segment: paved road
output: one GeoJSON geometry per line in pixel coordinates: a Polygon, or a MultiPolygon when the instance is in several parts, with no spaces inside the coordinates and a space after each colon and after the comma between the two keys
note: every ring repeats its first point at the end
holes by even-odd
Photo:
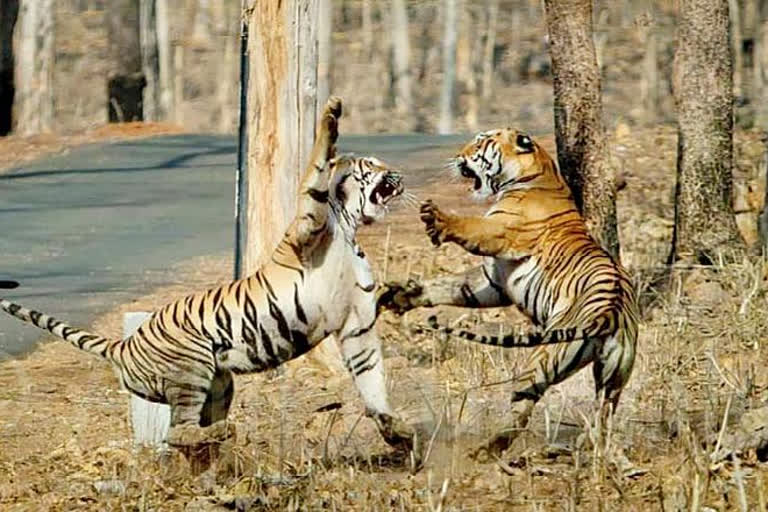
{"type": "MultiPolygon", "coordinates": [[[[197,256],[231,250],[233,242],[233,201],[236,142],[230,137],[187,135],[171,136],[84,147],[64,155],[40,160],[0,175],[0,279],[16,279],[23,285],[19,289],[3,291],[8,298],[52,314],[75,325],[87,325],[95,316],[177,278],[166,271],[172,264],[197,256]]],[[[437,167],[466,136],[439,137],[416,135],[341,138],[341,150],[374,155],[408,170],[411,184],[420,184],[429,174],[424,170],[437,167]]],[[[3,314],[0,318],[0,359],[21,355],[32,349],[40,338],[40,331],[3,314]]]]}

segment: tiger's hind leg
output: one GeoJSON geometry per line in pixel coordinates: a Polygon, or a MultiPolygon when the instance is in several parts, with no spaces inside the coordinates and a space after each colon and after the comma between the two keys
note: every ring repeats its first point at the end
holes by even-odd
{"type": "Polygon", "coordinates": [[[234,383],[231,371],[218,367],[206,397],[206,400],[200,415],[200,427],[207,427],[226,419],[230,408],[234,393],[234,383]]]}
{"type": "Polygon", "coordinates": [[[475,448],[471,456],[481,458],[488,454],[500,456],[526,427],[535,405],[545,393],[548,388],[563,381],[593,361],[595,354],[595,345],[593,340],[580,340],[565,344],[542,346],[536,348],[530,356],[523,370],[515,379],[513,383],[514,390],[511,400],[511,407],[503,420],[504,426],[475,448]]]}
{"type": "Polygon", "coordinates": [[[222,421],[215,421],[214,418],[218,418],[227,411],[231,402],[231,395],[225,374],[217,378],[214,376],[208,388],[202,388],[194,385],[176,384],[170,384],[166,386],[165,394],[171,407],[171,421],[170,430],[167,441],[169,445],[180,448],[187,447],[193,447],[222,441],[234,435],[234,425],[229,425],[222,421]]]}
{"type": "Polygon", "coordinates": [[[609,337],[601,344],[596,355],[592,370],[595,383],[597,400],[601,402],[601,419],[604,425],[616,409],[623,389],[628,381],[633,369],[635,354],[634,338],[630,338],[622,332],[609,337]]]}

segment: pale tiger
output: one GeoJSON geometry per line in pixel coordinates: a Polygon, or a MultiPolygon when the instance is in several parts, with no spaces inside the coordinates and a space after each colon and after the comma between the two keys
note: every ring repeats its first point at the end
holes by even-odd
{"type": "Polygon", "coordinates": [[[396,416],[388,400],[381,346],[375,331],[375,284],[370,264],[356,242],[356,231],[360,223],[369,223],[383,215],[390,202],[404,192],[400,174],[377,159],[340,156],[334,159],[341,100],[330,98],[318,124],[315,143],[300,190],[297,215],[267,263],[249,277],[174,301],[151,315],[133,335],[123,340],[108,338],[70,326],[52,317],[0,299],[0,308],[14,316],[49,331],[80,348],[111,361],[123,386],[130,392],[151,401],[171,404],[171,428],[168,444],[184,446],[230,436],[232,428],[225,422],[234,392],[232,373],[260,372],[275,367],[306,352],[330,335],[334,337],[369,413],[387,442],[402,448],[411,448],[414,430],[396,416]]]}

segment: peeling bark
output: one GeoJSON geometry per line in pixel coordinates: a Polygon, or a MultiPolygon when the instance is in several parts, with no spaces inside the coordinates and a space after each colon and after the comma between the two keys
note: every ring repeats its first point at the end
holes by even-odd
{"type": "Polygon", "coordinates": [[[308,160],[313,141],[316,113],[317,63],[317,0],[297,0],[293,2],[275,2],[271,0],[255,0],[247,13],[250,33],[248,45],[249,60],[248,121],[248,213],[244,273],[251,274],[263,264],[273,251],[295,214],[299,180],[308,160]]]}

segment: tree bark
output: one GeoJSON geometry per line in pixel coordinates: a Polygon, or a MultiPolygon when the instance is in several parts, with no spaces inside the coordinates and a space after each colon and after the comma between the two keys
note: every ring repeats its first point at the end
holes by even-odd
{"type": "MultiPolygon", "coordinates": [[[[198,42],[205,45],[209,45],[212,41],[211,26],[210,5],[209,0],[196,0],[195,10],[192,34],[193,38],[198,42]]],[[[220,2],[224,0],[214,0],[220,2]]]]}
{"type": "Polygon", "coordinates": [[[307,163],[314,138],[316,111],[317,61],[317,0],[296,0],[292,2],[275,2],[271,0],[250,0],[248,15],[250,36],[248,47],[249,58],[248,123],[248,215],[244,265],[246,275],[255,272],[269,257],[295,215],[299,178],[307,163]]]}
{"type": "Polygon", "coordinates": [[[392,11],[391,15],[392,25],[393,67],[393,82],[395,89],[395,100],[397,108],[401,113],[410,113],[412,104],[410,62],[410,49],[408,29],[408,19],[405,0],[392,0],[392,11]]]}
{"type": "Polygon", "coordinates": [[[453,100],[454,86],[456,75],[455,65],[456,59],[456,0],[443,0],[443,9],[444,25],[442,49],[442,63],[443,79],[441,92],[440,109],[440,117],[438,127],[438,133],[443,134],[447,134],[452,133],[453,125],[453,100]]]}
{"type": "Polygon", "coordinates": [[[487,25],[483,53],[482,84],[482,98],[485,103],[491,98],[493,83],[494,59],[497,20],[498,16],[498,0],[490,0],[488,4],[487,17],[487,25]]]}
{"type": "Polygon", "coordinates": [[[15,62],[15,81],[16,85],[14,110],[16,115],[15,130],[22,135],[51,131],[53,127],[54,103],[53,89],[54,37],[54,9],[53,0],[20,0],[19,20],[16,26],[14,43],[18,50],[15,62]]]}
{"type": "Polygon", "coordinates": [[[116,122],[139,121],[143,120],[143,90],[146,84],[146,78],[142,71],[142,65],[139,20],[139,0],[112,0],[110,7],[106,12],[107,21],[109,54],[112,66],[107,82],[108,114],[108,122],[116,122]]]}
{"type": "Polygon", "coordinates": [[[327,100],[333,87],[332,79],[333,57],[332,35],[333,31],[333,0],[317,0],[319,13],[317,22],[318,26],[318,46],[317,109],[320,110],[327,100]]]}
{"type": "Polygon", "coordinates": [[[653,20],[648,25],[642,29],[642,36],[645,48],[642,67],[643,72],[640,85],[640,94],[646,123],[654,123],[656,120],[659,100],[658,75],[658,59],[656,31],[653,20]]]}
{"type": "Polygon", "coordinates": [[[458,0],[456,10],[458,14],[457,28],[458,32],[458,39],[456,45],[456,81],[461,84],[460,88],[462,101],[460,111],[463,107],[466,126],[471,132],[477,131],[479,110],[478,103],[478,90],[475,64],[482,49],[481,31],[477,29],[478,25],[473,14],[470,3],[466,0],[458,0]]]}
{"type": "Polygon", "coordinates": [[[619,253],[619,243],[616,222],[616,198],[615,178],[610,159],[610,151],[602,117],[601,87],[592,34],[592,2],[588,0],[545,0],[546,20],[549,35],[554,89],[555,127],[559,166],[574,195],[577,205],[583,213],[589,230],[601,246],[618,259],[619,253]]]}
{"type": "Polygon", "coordinates": [[[157,85],[158,93],[159,110],[158,114],[159,118],[164,120],[175,119],[174,74],[174,59],[173,50],[171,43],[168,13],[168,0],[155,0],[155,11],[156,31],[158,62],[158,81],[157,85]]]}
{"type": "Polygon", "coordinates": [[[764,127],[768,125],[768,2],[761,2],[760,8],[758,9],[757,24],[754,34],[753,67],[753,85],[754,95],[753,100],[756,104],[755,111],[755,125],[764,127]]]}
{"type": "Polygon", "coordinates": [[[730,23],[730,42],[733,59],[733,79],[733,94],[736,98],[740,98],[743,94],[743,63],[742,38],[742,27],[739,3],[738,0],[728,0],[728,8],[730,23]]]}
{"type": "Polygon", "coordinates": [[[12,129],[13,120],[12,116],[15,91],[14,76],[14,61],[13,34],[19,10],[19,0],[3,0],[0,4],[0,136],[6,136],[12,129]]]}
{"type": "Polygon", "coordinates": [[[142,68],[146,81],[146,86],[143,91],[142,105],[143,109],[143,119],[147,121],[156,121],[161,119],[161,112],[159,82],[160,63],[158,53],[157,21],[156,14],[156,0],[140,0],[139,9],[140,37],[142,68]]]}
{"type": "Polygon", "coordinates": [[[670,262],[683,259],[709,263],[727,248],[743,249],[743,242],[737,228],[732,207],[733,121],[733,67],[729,37],[729,17],[728,0],[680,0],[677,49],[674,61],[674,95],[677,106],[678,132],[677,182],[675,196],[675,221],[670,262]]]}
{"type": "Polygon", "coordinates": [[[373,19],[371,4],[371,0],[362,0],[362,37],[364,53],[368,57],[372,55],[373,41],[373,19]]]}

